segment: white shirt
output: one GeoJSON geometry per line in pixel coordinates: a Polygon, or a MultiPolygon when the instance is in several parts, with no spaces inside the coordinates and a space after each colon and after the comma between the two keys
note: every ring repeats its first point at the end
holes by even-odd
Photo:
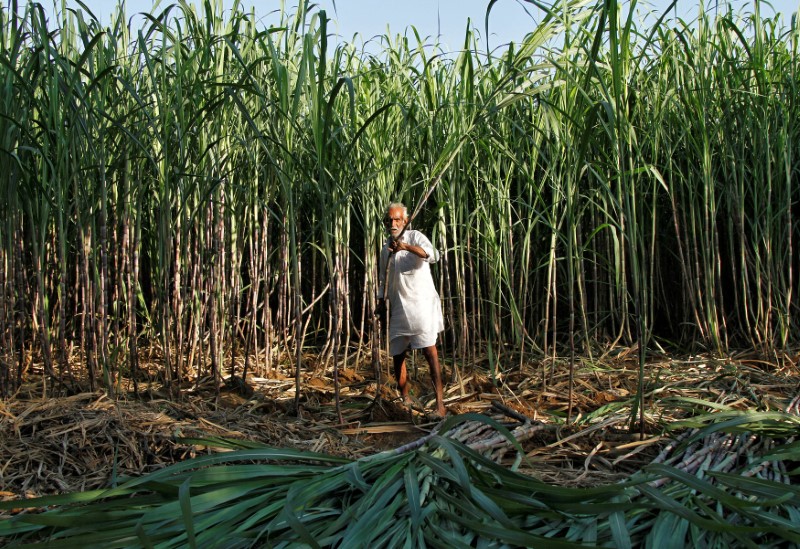
{"type": "Polygon", "coordinates": [[[403,234],[402,241],[409,245],[421,247],[428,255],[425,259],[407,251],[398,251],[390,256],[388,247],[391,242],[391,236],[386,242],[381,251],[379,266],[379,284],[378,297],[383,299],[385,287],[389,296],[391,317],[389,338],[425,334],[434,335],[444,330],[443,318],[439,296],[435,288],[429,265],[438,261],[439,253],[433,247],[428,238],[418,231],[409,229],[403,234]],[[388,285],[385,284],[387,262],[389,262],[388,285]]]}

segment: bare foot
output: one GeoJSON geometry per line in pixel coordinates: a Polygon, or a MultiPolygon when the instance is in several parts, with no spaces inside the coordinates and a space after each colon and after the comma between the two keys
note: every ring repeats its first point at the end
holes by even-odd
{"type": "Polygon", "coordinates": [[[446,411],[441,412],[437,411],[430,411],[425,416],[427,421],[432,422],[439,422],[445,419],[446,415],[446,411]]]}

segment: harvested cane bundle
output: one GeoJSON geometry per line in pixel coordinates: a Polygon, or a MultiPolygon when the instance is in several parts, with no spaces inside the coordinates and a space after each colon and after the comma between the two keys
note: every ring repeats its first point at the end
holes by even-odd
{"type": "MultiPolygon", "coordinates": [[[[316,453],[266,448],[224,440],[187,441],[235,450],[196,458],[105,490],[25,501],[30,510],[0,524],[0,536],[16,547],[45,540],[76,545],[184,547],[189,546],[288,546],[300,543],[312,546],[492,545],[570,547],[576,543],[619,546],[675,544],[753,546],[800,542],[794,519],[800,512],[800,489],[768,478],[752,478],[763,461],[781,461],[773,450],[779,434],[797,430],[798,417],[785,414],[748,414],[712,424],[668,447],[662,458],[620,483],[586,489],[557,487],[507,469],[480,452],[493,456],[507,444],[521,450],[508,428],[485,416],[471,414],[449,418],[433,433],[411,444],[354,461],[316,453]],[[722,464],[726,442],[712,438],[707,446],[694,444],[716,431],[720,434],[734,426],[754,431],[736,444],[750,454],[750,469],[708,471],[714,482],[689,473],[696,462],[722,464]],[[752,437],[774,439],[769,445],[754,442],[752,437]],[[100,515],[104,518],[102,533],[95,528],[100,515]],[[34,513],[45,506],[56,506],[46,512],[34,513]]],[[[529,421],[513,427],[522,436],[541,428],[529,421]]]]}

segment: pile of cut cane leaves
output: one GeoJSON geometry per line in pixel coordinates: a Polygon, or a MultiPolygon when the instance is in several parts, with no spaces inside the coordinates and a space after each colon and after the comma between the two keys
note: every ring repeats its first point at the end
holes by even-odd
{"type": "Polygon", "coordinates": [[[569,547],[579,546],[654,547],[719,546],[756,547],[800,544],[800,490],[791,481],[797,479],[800,456],[800,399],[794,398],[784,412],[721,411],[701,415],[670,425],[677,433],[651,463],[619,482],[590,488],[557,487],[517,471],[527,461],[520,443],[545,427],[536,422],[501,423],[482,414],[468,413],[446,419],[433,433],[402,447],[355,459],[298,450],[278,450],[259,443],[218,438],[186,439],[184,443],[216,447],[219,452],[187,460],[137,478],[122,480],[112,488],[0,504],[1,509],[17,508],[15,516],[0,523],[0,537],[7,546],[32,547],[45,543],[56,546],[151,547],[281,547],[301,545],[313,547],[431,546],[438,547],[528,546],[569,547]],[[517,457],[511,466],[499,464],[509,453],[517,457]]]}

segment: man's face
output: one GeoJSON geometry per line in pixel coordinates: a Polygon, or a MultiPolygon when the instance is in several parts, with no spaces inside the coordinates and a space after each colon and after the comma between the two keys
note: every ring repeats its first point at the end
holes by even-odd
{"type": "Polygon", "coordinates": [[[407,219],[405,216],[402,208],[390,208],[388,211],[383,221],[388,231],[394,236],[398,235],[406,225],[407,219]]]}

